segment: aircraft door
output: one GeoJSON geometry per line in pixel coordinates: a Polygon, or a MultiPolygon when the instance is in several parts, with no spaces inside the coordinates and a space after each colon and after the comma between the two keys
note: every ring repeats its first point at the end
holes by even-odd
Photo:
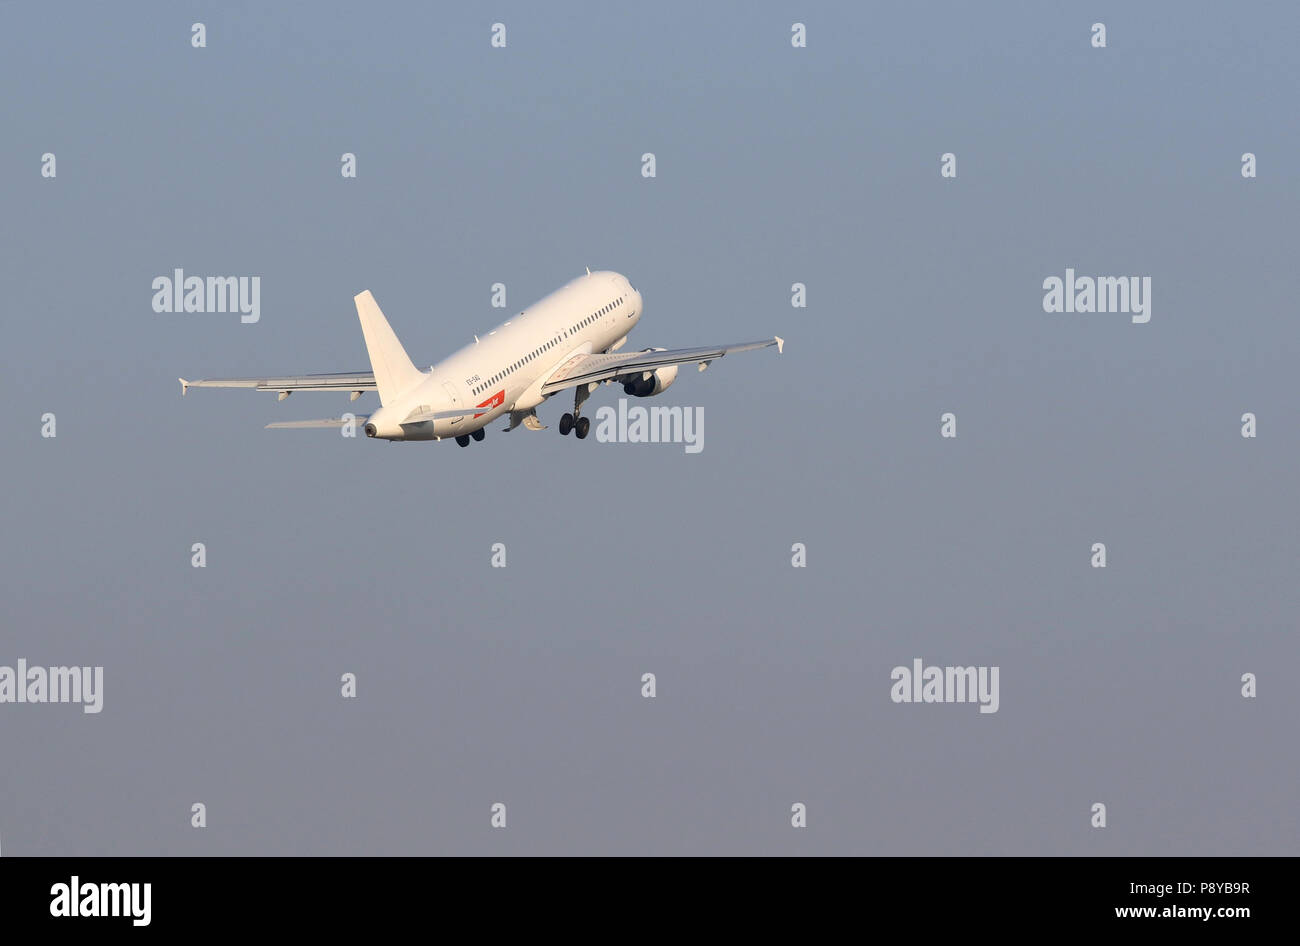
{"type": "MultiPolygon", "coordinates": [[[[461,400],[452,382],[445,381],[441,384],[448,395],[451,409],[459,409],[462,405],[461,400]]],[[[450,425],[453,428],[463,422],[463,417],[451,418],[450,425]]]]}

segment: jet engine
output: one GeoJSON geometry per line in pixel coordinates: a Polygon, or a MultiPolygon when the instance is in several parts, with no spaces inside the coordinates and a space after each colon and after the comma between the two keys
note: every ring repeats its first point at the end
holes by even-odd
{"type": "MultiPolygon", "coordinates": [[[[627,396],[648,397],[660,394],[673,384],[676,379],[679,365],[670,365],[624,378],[624,391],[627,396]]],[[[664,351],[663,347],[655,349],[646,349],[646,351],[664,351]]]]}

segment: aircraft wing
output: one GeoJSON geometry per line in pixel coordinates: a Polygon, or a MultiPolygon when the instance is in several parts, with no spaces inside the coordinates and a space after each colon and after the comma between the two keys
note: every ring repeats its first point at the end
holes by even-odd
{"type": "Polygon", "coordinates": [[[577,355],[561,366],[542,387],[541,394],[547,395],[566,388],[616,377],[637,374],[664,366],[698,363],[702,371],[710,362],[728,354],[777,346],[779,352],[783,351],[784,338],[774,337],[766,340],[724,346],[669,350],[651,350],[626,353],[577,355]]]}
{"type": "Polygon", "coordinates": [[[252,378],[228,378],[193,380],[180,379],[184,396],[190,387],[247,388],[264,391],[276,391],[282,395],[281,399],[294,391],[336,391],[359,392],[377,390],[373,372],[345,372],[291,376],[252,378]]]}

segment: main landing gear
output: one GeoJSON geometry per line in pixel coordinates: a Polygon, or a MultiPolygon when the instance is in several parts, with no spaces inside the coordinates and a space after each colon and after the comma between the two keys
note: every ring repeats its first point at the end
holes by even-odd
{"type": "Polygon", "coordinates": [[[578,439],[585,439],[590,429],[590,418],[578,416],[576,419],[572,414],[566,413],[562,415],[559,424],[559,430],[562,435],[567,435],[572,429],[578,439]]]}
{"type": "Polygon", "coordinates": [[[561,434],[567,436],[572,429],[578,439],[586,439],[590,429],[590,420],[580,414],[582,404],[590,394],[589,388],[595,385],[582,384],[575,389],[574,400],[574,409],[572,414],[566,413],[561,417],[559,424],[559,430],[561,434]]]}
{"type": "Polygon", "coordinates": [[[591,390],[596,385],[578,385],[573,391],[573,413],[560,417],[560,435],[568,438],[568,431],[572,430],[580,441],[584,441],[591,427],[590,418],[582,416],[582,404],[591,394],[591,390]]]}
{"type": "Polygon", "coordinates": [[[476,442],[482,442],[485,437],[485,428],[480,428],[467,435],[459,435],[455,438],[458,445],[463,448],[469,445],[471,438],[476,442]]]}

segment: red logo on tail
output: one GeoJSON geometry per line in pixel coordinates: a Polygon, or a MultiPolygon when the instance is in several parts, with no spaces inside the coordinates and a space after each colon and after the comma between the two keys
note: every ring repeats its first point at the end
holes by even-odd
{"type": "Polygon", "coordinates": [[[487,410],[473,415],[476,418],[500,406],[504,403],[504,389],[501,389],[489,398],[475,406],[487,408],[487,410]]]}

